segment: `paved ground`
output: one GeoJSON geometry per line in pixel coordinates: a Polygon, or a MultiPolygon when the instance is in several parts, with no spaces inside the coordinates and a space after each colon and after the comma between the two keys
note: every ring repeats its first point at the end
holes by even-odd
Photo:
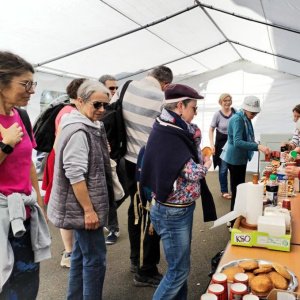
{"type": "MultiPolygon", "coordinates": [[[[119,220],[121,231],[121,236],[116,244],[107,247],[107,269],[104,286],[103,299],[114,300],[144,300],[151,299],[155,288],[138,288],[133,285],[133,275],[129,270],[130,261],[129,258],[129,244],[127,230],[127,211],[130,200],[126,200],[118,210],[119,220]]],[[[199,201],[194,214],[194,219],[192,249],[192,253],[191,257],[192,265],[191,272],[189,278],[189,295],[188,299],[192,300],[196,299],[200,299],[200,295],[204,292],[208,284],[211,258],[218,252],[224,248],[230,237],[229,233],[225,225],[212,230],[210,228],[212,223],[203,223],[201,203],[199,201]]],[[[59,264],[63,247],[58,230],[50,225],[52,236],[52,252],[53,258],[41,264],[41,280],[38,300],[60,300],[65,299],[67,284],[68,270],[61,268],[59,264]]],[[[208,184],[214,196],[218,217],[229,211],[230,201],[222,199],[220,196],[218,179],[216,172],[210,172],[207,178],[208,184]]],[[[166,268],[163,251],[162,250],[161,255],[160,271],[164,272],[166,268]]]]}

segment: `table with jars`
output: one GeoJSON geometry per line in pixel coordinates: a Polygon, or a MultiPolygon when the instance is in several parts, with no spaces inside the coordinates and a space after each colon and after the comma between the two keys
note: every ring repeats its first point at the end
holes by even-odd
{"type": "MultiPolygon", "coordinates": [[[[267,295],[252,292],[249,286],[250,272],[242,270],[241,273],[236,273],[233,279],[228,280],[228,274],[224,274],[221,272],[224,266],[234,265],[236,263],[249,263],[253,261],[265,264],[266,267],[271,267],[272,262],[276,262],[276,266],[284,266],[284,269],[292,272],[293,276],[292,280],[300,279],[300,204],[300,193],[295,193],[293,197],[290,197],[292,226],[291,250],[288,252],[276,251],[262,248],[233,246],[230,242],[228,242],[218,266],[216,273],[213,275],[211,283],[208,288],[207,293],[201,296],[200,300],[224,300],[243,299],[245,300],[266,299],[267,295]]],[[[299,293],[300,289],[297,284],[292,288],[293,292],[299,293]]],[[[300,299],[295,297],[296,298],[285,298],[288,299],[300,299]]]]}

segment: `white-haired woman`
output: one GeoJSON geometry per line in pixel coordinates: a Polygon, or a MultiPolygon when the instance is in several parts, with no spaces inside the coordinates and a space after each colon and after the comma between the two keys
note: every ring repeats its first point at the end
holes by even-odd
{"type": "Polygon", "coordinates": [[[106,249],[103,228],[106,222],[109,208],[109,200],[111,191],[111,173],[107,140],[103,124],[100,120],[110,99],[110,92],[102,83],[87,80],[78,88],[77,110],[72,111],[61,120],[61,133],[56,148],[56,154],[53,185],[48,208],[49,219],[56,227],[67,229],[74,229],[74,244],[72,254],[67,299],[102,299],[102,291],[106,267],[106,249]]]}

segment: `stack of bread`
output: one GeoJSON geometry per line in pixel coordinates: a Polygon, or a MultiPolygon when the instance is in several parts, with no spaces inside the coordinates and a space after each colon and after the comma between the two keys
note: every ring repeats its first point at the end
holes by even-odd
{"type": "Polygon", "coordinates": [[[249,286],[251,290],[252,294],[256,295],[259,297],[266,297],[273,288],[284,290],[287,290],[292,279],[292,277],[290,273],[284,266],[277,263],[260,263],[255,260],[242,260],[244,261],[237,262],[237,264],[229,267],[221,271],[223,273],[227,275],[227,279],[229,283],[233,282],[235,274],[240,273],[247,273],[249,280],[249,286]]]}

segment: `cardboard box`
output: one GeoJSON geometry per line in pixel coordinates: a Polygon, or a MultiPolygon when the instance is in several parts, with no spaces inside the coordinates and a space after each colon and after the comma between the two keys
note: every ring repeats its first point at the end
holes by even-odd
{"type": "Polygon", "coordinates": [[[284,251],[289,252],[291,245],[291,233],[280,236],[271,236],[267,233],[263,232],[259,232],[255,230],[247,229],[240,227],[240,223],[242,219],[242,217],[237,218],[231,231],[231,244],[234,245],[248,247],[260,247],[269,249],[273,250],[284,251]]]}
{"type": "Polygon", "coordinates": [[[277,289],[273,289],[269,294],[267,297],[267,300],[286,300],[299,299],[300,295],[300,294],[277,289]],[[277,299],[279,298],[277,296],[279,292],[284,294],[281,294],[281,298],[277,299]],[[293,295],[294,297],[291,296],[293,295]]]}

